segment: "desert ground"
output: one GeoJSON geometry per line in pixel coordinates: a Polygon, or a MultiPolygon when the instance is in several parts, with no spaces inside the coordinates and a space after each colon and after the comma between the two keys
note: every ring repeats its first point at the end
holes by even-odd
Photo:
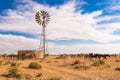
{"type": "Polygon", "coordinates": [[[71,58],[59,59],[55,58],[58,56],[51,56],[53,55],[49,56],[44,59],[33,59],[19,60],[15,59],[5,60],[1,58],[0,59],[1,63],[0,68],[0,80],[120,80],[120,56],[112,57],[108,58],[103,60],[104,59],[87,58],[77,58],[79,57],[71,58]],[[16,66],[19,71],[19,74],[23,76],[20,78],[6,76],[9,74],[9,69],[13,68],[15,66],[11,66],[12,61],[13,62],[20,65],[16,66]],[[31,62],[36,62],[42,66],[42,68],[40,69],[32,69],[28,67],[31,62]],[[95,65],[94,63],[100,60],[104,62],[104,64],[95,65]],[[43,74],[42,75],[37,77],[35,76],[39,73],[43,74]],[[27,75],[26,77],[24,76],[27,75]]]}

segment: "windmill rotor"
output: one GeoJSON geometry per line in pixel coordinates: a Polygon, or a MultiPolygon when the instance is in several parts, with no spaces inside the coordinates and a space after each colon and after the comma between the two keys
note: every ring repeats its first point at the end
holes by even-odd
{"type": "Polygon", "coordinates": [[[39,25],[43,25],[44,23],[45,26],[49,23],[50,19],[50,15],[45,11],[41,10],[41,11],[36,13],[35,17],[36,21],[39,25]]]}

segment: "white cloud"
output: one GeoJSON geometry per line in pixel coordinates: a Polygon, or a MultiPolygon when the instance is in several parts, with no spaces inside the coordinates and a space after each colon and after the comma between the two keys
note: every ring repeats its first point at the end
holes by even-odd
{"type": "MultiPolygon", "coordinates": [[[[10,10],[10,9],[6,11],[7,15],[8,16],[1,16],[0,18],[3,20],[1,24],[0,22],[0,29],[3,30],[15,31],[28,33],[33,34],[40,34],[41,26],[40,26],[35,22],[34,17],[35,13],[39,10],[45,10],[49,12],[51,16],[51,20],[47,27],[48,38],[51,39],[55,39],[53,40],[60,39],[80,39],[91,40],[99,42],[108,42],[116,40],[120,40],[120,37],[111,33],[106,32],[104,31],[98,30],[95,28],[100,26],[96,23],[99,22],[98,16],[102,14],[103,13],[102,10],[98,11],[95,11],[91,13],[81,14],[82,10],[82,9],[75,12],[76,8],[77,7],[75,7],[77,3],[74,1],[72,1],[60,6],[50,7],[46,5],[39,4],[30,0],[31,1],[22,0],[24,4],[25,3],[27,4],[25,5],[18,5],[16,10],[10,10]]],[[[109,28],[107,28],[107,31],[109,31],[109,28]]],[[[108,26],[107,24],[106,26],[108,26]]],[[[116,27],[115,25],[114,27],[116,27]]]]}
{"type": "MultiPolygon", "coordinates": [[[[120,29],[120,23],[118,22],[102,24],[97,24],[98,22],[105,21],[113,19],[118,18],[120,17],[119,15],[115,16],[110,15],[108,16],[99,16],[104,13],[103,12],[102,10],[96,11],[95,11],[91,13],[82,14],[82,9],[76,11],[75,12],[77,3],[74,1],[69,2],[63,5],[50,7],[50,6],[37,3],[37,2],[22,0],[22,2],[26,4],[22,5],[18,5],[16,10],[11,10],[13,9],[6,10],[6,12],[7,16],[0,16],[1,21],[0,24],[0,30],[10,31],[14,31],[27,33],[32,34],[40,34],[41,26],[38,25],[35,21],[34,17],[36,12],[40,10],[45,10],[49,12],[51,16],[51,20],[47,27],[48,39],[54,40],[73,39],[91,40],[93,41],[106,43],[107,42],[116,41],[120,40],[120,36],[119,35],[115,35],[113,34],[115,31],[120,29]]],[[[120,44],[90,44],[86,44],[70,45],[72,46],[66,45],[57,45],[54,43],[50,43],[49,48],[50,46],[50,52],[53,53],[59,52],[62,53],[66,52],[71,53],[78,52],[76,53],[83,52],[94,52],[107,53],[114,52],[118,53],[119,51],[120,44]]],[[[15,52],[20,49],[35,49],[39,44],[39,40],[35,39],[27,38],[21,36],[5,35],[0,35],[0,46],[0,52],[15,52]]],[[[78,6],[82,6],[84,4],[82,4],[78,6]]]]}
{"type": "Polygon", "coordinates": [[[106,3],[100,4],[106,7],[103,8],[103,9],[105,13],[105,15],[114,16],[115,15],[120,16],[120,0],[106,0],[106,3]]]}
{"type": "MultiPolygon", "coordinates": [[[[108,54],[115,53],[119,53],[120,51],[120,44],[83,44],[67,45],[58,45],[54,43],[50,42],[49,45],[49,53],[52,54],[57,54],[72,53],[88,53],[92,52],[97,53],[110,53],[108,54]]],[[[14,53],[16,54],[18,50],[19,50],[23,49],[21,50],[37,49],[39,46],[39,41],[38,39],[34,39],[28,38],[22,36],[8,35],[0,35],[0,53],[14,53]]]]}
{"type": "Polygon", "coordinates": [[[120,6],[114,6],[109,9],[113,10],[117,10],[120,9],[120,6]]]}
{"type": "Polygon", "coordinates": [[[18,50],[23,49],[36,49],[39,45],[39,40],[28,38],[26,38],[22,36],[21,36],[7,35],[0,35],[0,46],[1,44],[0,49],[0,53],[17,53],[18,50]]]}
{"type": "Polygon", "coordinates": [[[115,10],[119,11],[120,7],[120,0],[110,0],[111,3],[110,4],[109,3],[110,7],[109,9],[113,11],[114,10],[115,10]]]}

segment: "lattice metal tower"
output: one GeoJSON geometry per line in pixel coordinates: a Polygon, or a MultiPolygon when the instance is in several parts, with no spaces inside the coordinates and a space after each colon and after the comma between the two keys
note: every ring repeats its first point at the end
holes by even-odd
{"type": "Polygon", "coordinates": [[[35,16],[36,22],[40,25],[42,25],[42,31],[40,43],[39,50],[41,46],[41,51],[42,49],[44,56],[46,54],[46,50],[47,46],[46,43],[47,45],[46,38],[46,29],[45,29],[47,24],[48,24],[50,20],[50,16],[46,11],[40,10],[42,11],[38,11],[35,16]]]}

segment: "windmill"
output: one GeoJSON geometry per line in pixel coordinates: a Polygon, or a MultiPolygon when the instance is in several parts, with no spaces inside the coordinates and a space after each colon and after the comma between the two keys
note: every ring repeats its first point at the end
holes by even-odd
{"type": "Polygon", "coordinates": [[[50,16],[46,11],[40,10],[42,11],[38,11],[35,16],[36,22],[40,25],[42,25],[42,33],[41,37],[40,46],[43,48],[41,48],[43,52],[43,55],[47,54],[46,53],[46,46],[47,48],[46,43],[46,29],[45,29],[47,24],[48,24],[50,20],[50,16]],[[41,45],[42,42],[42,47],[41,45]]]}

